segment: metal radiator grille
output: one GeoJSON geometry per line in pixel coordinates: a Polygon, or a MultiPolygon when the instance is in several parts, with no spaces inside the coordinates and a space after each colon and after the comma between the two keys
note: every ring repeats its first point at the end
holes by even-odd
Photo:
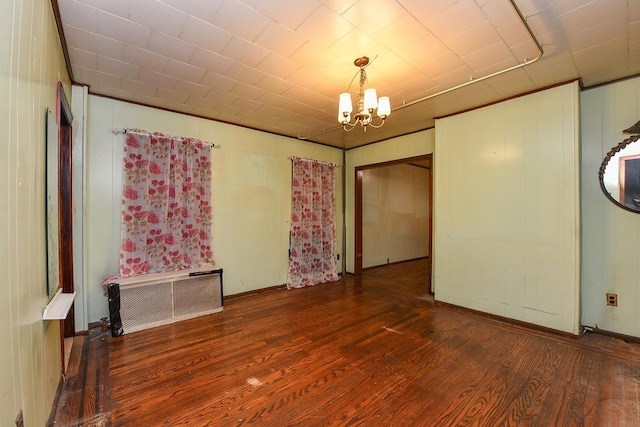
{"type": "Polygon", "coordinates": [[[177,320],[186,319],[219,311],[222,304],[222,300],[220,279],[220,275],[216,275],[198,276],[175,280],[173,289],[174,295],[174,315],[177,320]]]}
{"type": "Polygon", "coordinates": [[[192,276],[184,276],[159,280],[126,284],[120,284],[120,314],[123,332],[129,333],[221,311],[223,310],[222,272],[220,270],[215,273],[192,276]]]}
{"type": "Polygon", "coordinates": [[[125,332],[132,332],[166,324],[171,322],[173,317],[172,298],[172,281],[166,282],[143,284],[120,288],[121,296],[121,306],[120,311],[123,328],[125,332]]]}

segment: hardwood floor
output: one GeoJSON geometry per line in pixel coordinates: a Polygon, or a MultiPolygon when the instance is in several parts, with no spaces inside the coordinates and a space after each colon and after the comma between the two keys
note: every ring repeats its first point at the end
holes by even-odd
{"type": "Polygon", "coordinates": [[[590,333],[579,340],[553,335],[434,305],[427,295],[426,262],[414,261],[366,271],[361,278],[345,277],[340,282],[290,291],[285,289],[226,299],[224,312],[115,338],[95,330],[85,338],[82,354],[72,354],[70,368],[77,366],[77,373],[70,374],[61,397],[55,425],[169,426],[188,425],[232,426],[243,425],[276,426],[446,426],[461,425],[610,426],[640,426],[640,345],[590,333]],[[82,390],[68,390],[69,384],[82,390]]]}

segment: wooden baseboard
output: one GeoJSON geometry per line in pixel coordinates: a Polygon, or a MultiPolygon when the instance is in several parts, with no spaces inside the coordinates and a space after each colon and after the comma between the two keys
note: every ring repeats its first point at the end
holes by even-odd
{"type": "Polygon", "coordinates": [[[580,338],[580,335],[577,335],[563,331],[538,325],[531,323],[505,317],[472,309],[465,307],[436,300],[434,305],[441,307],[461,312],[478,316],[486,319],[504,323],[536,331],[555,335],[576,340],[580,338]]]}
{"type": "Polygon", "coordinates": [[[63,386],[65,381],[65,376],[61,375],[58,383],[52,404],[49,417],[45,426],[50,427],[55,426],[55,421],[56,413],[58,406],[59,400],[61,396],[63,386]]]}
{"type": "Polygon", "coordinates": [[[229,295],[224,296],[225,301],[236,299],[248,296],[262,293],[275,290],[286,290],[286,284],[277,285],[258,289],[240,293],[229,295]]]}
{"type": "Polygon", "coordinates": [[[386,267],[399,264],[416,261],[430,258],[427,255],[426,257],[422,257],[404,260],[398,261],[393,262],[385,264],[363,268],[363,271],[365,271],[378,268],[386,267]]]}
{"type": "Polygon", "coordinates": [[[596,326],[594,327],[583,325],[582,327],[583,331],[588,331],[597,334],[614,338],[623,340],[627,342],[634,343],[640,343],[640,337],[637,337],[619,333],[609,331],[601,329],[596,326]]]}

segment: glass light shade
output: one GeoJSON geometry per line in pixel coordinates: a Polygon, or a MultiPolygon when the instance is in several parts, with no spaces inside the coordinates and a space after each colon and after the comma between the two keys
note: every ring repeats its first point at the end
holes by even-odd
{"type": "Polygon", "coordinates": [[[351,113],[353,108],[352,109],[352,104],[351,97],[349,93],[341,93],[339,99],[339,116],[343,115],[343,113],[351,113]]]}
{"type": "Polygon", "coordinates": [[[380,117],[385,118],[390,115],[391,112],[390,103],[389,97],[384,96],[386,97],[380,97],[378,101],[378,105],[377,114],[380,117]]]}
{"type": "Polygon", "coordinates": [[[377,98],[376,89],[374,88],[369,88],[364,91],[364,109],[367,110],[372,110],[377,108],[377,98]]]}

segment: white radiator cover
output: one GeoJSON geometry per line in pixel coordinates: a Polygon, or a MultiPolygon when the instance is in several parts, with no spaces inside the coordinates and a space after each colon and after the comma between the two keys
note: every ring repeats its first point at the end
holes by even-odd
{"type": "Polygon", "coordinates": [[[185,270],[177,272],[153,274],[123,279],[113,283],[119,285],[120,299],[120,315],[123,333],[129,333],[192,318],[222,311],[223,307],[222,269],[200,268],[193,270],[185,270]]]}

